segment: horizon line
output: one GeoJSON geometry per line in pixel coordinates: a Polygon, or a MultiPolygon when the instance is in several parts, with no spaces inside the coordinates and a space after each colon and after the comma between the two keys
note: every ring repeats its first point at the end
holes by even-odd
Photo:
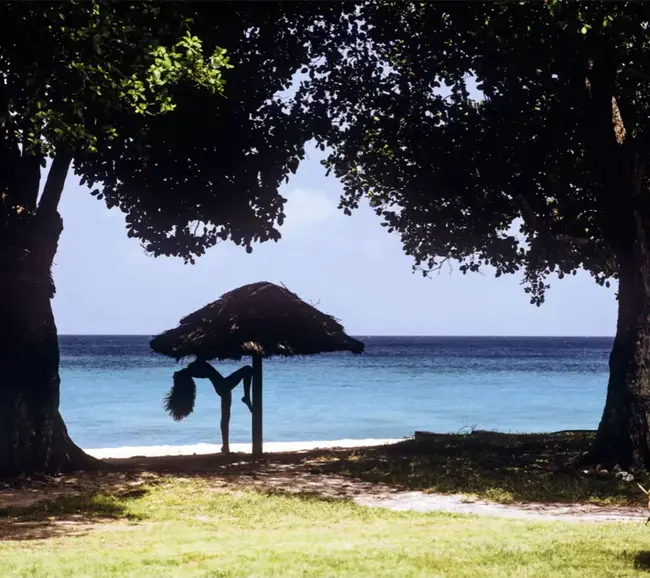
{"type": "MultiPolygon", "coordinates": [[[[439,334],[368,334],[356,333],[350,336],[355,337],[376,338],[397,337],[420,338],[614,338],[616,335],[562,335],[540,334],[439,334]]],[[[158,333],[58,333],[59,337],[152,337],[158,333]]]]}

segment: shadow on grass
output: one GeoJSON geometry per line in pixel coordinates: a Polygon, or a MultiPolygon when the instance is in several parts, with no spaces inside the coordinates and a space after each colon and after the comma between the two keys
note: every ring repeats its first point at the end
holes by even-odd
{"type": "MultiPolygon", "coordinates": [[[[317,459],[313,463],[313,472],[344,474],[364,481],[384,483],[404,488],[443,493],[464,493],[503,503],[514,502],[576,502],[609,505],[640,505],[644,498],[635,482],[621,482],[611,473],[601,475],[594,472],[587,473],[573,466],[574,461],[588,449],[594,434],[590,432],[566,432],[520,435],[478,431],[460,435],[442,434],[426,435],[426,441],[409,440],[395,445],[356,450],[348,456],[338,455],[319,464],[317,459]]],[[[648,477],[644,474],[639,480],[644,483],[648,477]]]]}
{"type": "Polygon", "coordinates": [[[638,570],[643,570],[650,573],[650,551],[639,551],[635,557],[634,564],[634,568],[638,570]]]}
{"type": "Polygon", "coordinates": [[[98,524],[117,519],[135,521],[139,518],[131,513],[128,506],[128,501],[144,497],[148,490],[140,488],[118,491],[112,494],[91,492],[86,494],[64,495],[51,499],[40,500],[30,505],[6,507],[0,510],[0,540],[24,540],[45,539],[59,536],[84,534],[98,524]]]}
{"type": "Polygon", "coordinates": [[[323,493],[319,491],[302,490],[296,491],[283,488],[259,488],[255,491],[267,496],[277,496],[285,498],[290,498],[305,502],[312,503],[318,502],[339,504],[342,499],[331,496],[323,495],[323,493]]]}
{"type": "MultiPolygon", "coordinates": [[[[585,473],[572,464],[590,447],[595,432],[573,431],[538,434],[511,434],[483,431],[475,431],[467,434],[428,434],[423,441],[410,440],[386,446],[350,449],[328,449],[268,454],[258,461],[245,454],[177,456],[149,458],[142,457],[110,461],[116,467],[169,474],[187,474],[208,477],[219,477],[232,481],[260,480],[273,485],[274,476],[283,478],[282,485],[292,476],[296,479],[315,474],[326,475],[335,474],[373,484],[380,483],[396,488],[446,493],[472,494],[495,502],[586,503],[614,506],[643,505],[644,497],[634,482],[621,482],[612,474],[585,473]]],[[[636,475],[637,481],[647,484],[647,474],[636,475]]]]}
{"type": "MultiPolygon", "coordinates": [[[[140,471],[155,472],[159,474],[201,474],[225,476],[224,477],[254,475],[265,470],[268,465],[280,465],[288,467],[300,465],[307,459],[329,455],[334,451],[330,449],[269,453],[260,458],[254,458],[249,454],[240,453],[222,454],[203,454],[146,457],[138,456],[130,458],[111,459],[105,460],[109,465],[120,471],[140,471]]],[[[349,453],[349,450],[334,450],[337,453],[349,453]]]]}
{"type": "Polygon", "coordinates": [[[239,489],[300,496],[304,499],[349,499],[360,493],[382,495],[395,489],[408,489],[454,494],[469,494],[496,502],[585,503],[614,506],[645,505],[645,497],[637,487],[636,480],[648,488],[648,474],[637,474],[635,482],[621,482],[611,474],[585,473],[573,466],[575,459],[587,450],[593,438],[593,432],[565,432],[518,435],[477,431],[466,434],[430,434],[423,441],[409,440],[393,445],[351,449],[328,449],[268,454],[255,460],[249,454],[142,457],[107,461],[108,471],[84,472],[53,478],[13,480],[0,480],[0,540],[45,537],[59,533],[68,525],[67,533],[107,520],[134,519],[128,501],[143,496],[147,487],[173,480],[206,479],[212,490],[227,491],[239,489]]]}

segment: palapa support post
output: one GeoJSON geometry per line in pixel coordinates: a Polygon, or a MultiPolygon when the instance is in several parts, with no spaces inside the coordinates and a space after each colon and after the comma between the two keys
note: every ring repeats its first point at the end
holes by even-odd
{"type": "Polygon", "coordinates": [[[222,453],[226,454],[230,453],[229,438],[229,427],[231,416],[232,395],[230,391],[224,391],[220,394],[221,402],[221,420],[220,425],[222,437],[222,453]]]}
{"type": "Polygon", "coordinates": [[[263,387],[262,372],[263,363],[261,355],[252,355],[252,362],[253,371],[252,384],[252,404],[253,408],[252,415],[252,455],[255,457],[261,457],[263,453],[263,412],[262,391],[263,387]]]}

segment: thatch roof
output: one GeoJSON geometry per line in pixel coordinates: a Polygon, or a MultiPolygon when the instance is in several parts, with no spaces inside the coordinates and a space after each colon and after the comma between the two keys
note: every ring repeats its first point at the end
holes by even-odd
{"type": "Polygon", "coordinates": [[[182,318],[178,327],[168,330],[153,338],[150,345],[155,352],[179,359],[189,356],[196,356],[205,360],[220,359],[238,359],[244,356],[259,354],[264,357],[276,355],[288,356],[313,354],[337,351],[363,352],[364,344],[346,334],[341,324],[334,318],[321,312],[287,289],[268,282],[259,282],[243,286],[224,294],[220,299],[182,318]]]}

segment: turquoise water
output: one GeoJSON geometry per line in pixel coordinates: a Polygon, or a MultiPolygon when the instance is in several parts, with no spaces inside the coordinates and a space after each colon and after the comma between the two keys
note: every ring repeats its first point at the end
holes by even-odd
{"type": "MultiPolygon", "coordinates": [[[[267,441],[335,440],[345,438],[388,438],[410,436],[417,429],[451,433],[469,427],[522,432],[596,428],[605,399],[608,354],[612,343],[610,338],[501,338],[427,337],[361,337],[367,348],[363,355],[337,354],[264,361],[264,434],[267,441]]],[[[181,366],[148,350],[148,336],[61,336],[61,410],[73,440],[84,448],[174,444],[219,443],[219,399],[207,380],[199,380],[195,412],[181,422],[174,422],[163,409],[162,400],[171,385],[172,373],[181,366]]],[[[231,427],[231,442],[250,441],[250,414],[235,391],[231,427]]],[[[215,366],[226,375],[242,364],[216,362],[215,366]]]]}

